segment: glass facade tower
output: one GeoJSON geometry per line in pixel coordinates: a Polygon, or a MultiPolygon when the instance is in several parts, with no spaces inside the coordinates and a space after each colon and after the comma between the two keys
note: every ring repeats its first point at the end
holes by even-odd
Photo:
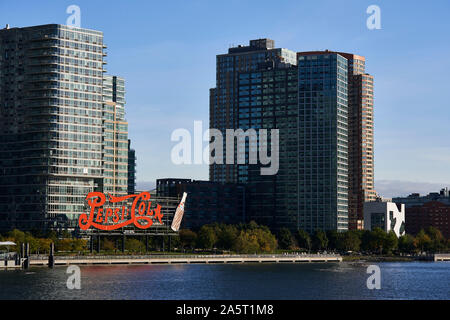
{"type": "Polygon", "coordinates": [[[248,140],[244,149],[235,150],[235,165],[210,164],[210,180],[222,182],[238,182],[246,185],[246,219],[265,224],[275,229],[286,227],[292,230],[303,229],[311,233],[319,229],[342,231],[361,228],[363,224],[362,204],[376,196],[373,187],[373,77],[365,72],[365,58],[354,54],[327,51],[298,52],[293,60],[289,49],[274,49],[273,39],[250,40],[250,45],[230,48],[228,53],[217,56],[216,87],[210,90],[210,128],[220,129],[225,138],[225,129],[268,129],[279,129],[279,170],[275,176],[261,176],[259,164],[249,164],[249,151],[259,146],[259,137],[255,146],[248,140]],[[236,164],[236,159],[245,159],[245,164],[236,164]]]}
{"type": "Polygon", "coordinates": [[[299,177],[299,206],[300,228],[310,232],[317,230],[331,230],[344,231],[348,229],[348,76],[347,59],[338,54],[325,52],[321,54],[298,53],[299,83],[299,135],[298,139],[299,177]]]}
{"type": "Polygon", "coordinates": [[[253,129],[266,129],[268,133],[268,151],[271,144],[270,133],[272,129],[279,129],[279,169],[277,175],[260,175],[261,164],[249,164],[248,148],[258,148],[261,140],[259,134],[256,146],[249,144],[244,151],[246,164],[237,165],[237,176],[238,182],[247,185],[246,200],[246,216],[248,220],[254,220],[277,229],[284,227],[295,229],[299,223],[297,214],[298,196],[297,188],[298,170],[297,141],[298,107],[297,103],[298,81],[297,67],[288,64],[269,61],[260,64],[256,71],[239,73],[238,90],[238,127],[244,130],[253,129]]]}
{"type": "Polygon", "coordinates": [[[104,76],[105,53],[102,32],[53,24],[21,28],[7,28],[0,30],[0,229],[20,228],[24,230],[54,228],[76,228],[78,215],[84,211],[86,195],[90,192],[106,190],[117,193],[127,190],[127,126],[124,118],[123,79],[104,76]]]}
{"type": "MultiPolygon", "coordinates": [[[[214,128],[220,130],[225,138],[226,129],[235,129],[238,125],[238,93],[237,89],[239,76],[240,72],[256,71],[261,63],[272,60],[276,63],[282,62],[296,65],[296,55],[293,51],[281,48],[274,48],[274,41],[270,39],[257,39],[250,41],[248,46],[240,46],[229,48],[228,53],[226,54],[217,55],[216,62],[216,87],[210,90],[210,128],[214,128]]],[[[237,166],[225,164],[226,151],[224,143],[223,155],[224,159],[223,164],[211,164],[209,170],[210,181],[221,182],[237,182],[237,166]]]]}

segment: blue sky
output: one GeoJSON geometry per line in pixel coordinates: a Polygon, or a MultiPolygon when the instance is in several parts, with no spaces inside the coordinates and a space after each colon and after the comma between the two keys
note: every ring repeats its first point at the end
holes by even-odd
{"type": "Polygon", "coordinates": [[[298,51],[327,49],[354,53],[366,56],[366,71],[375,76],[375,175],[380,193],[386,196],[407,194],[413,186],[419,192],[434,191],[441,186],[450,185],[449,109],[450,105],[450,22],[450,1],[419,2],[403,1],[262,1],[216,1],[212,0],[156,1],[10,1],[0,0],[0,23],[16,27],[53,23],[66,24],[66,8],[73,3],[81,8],[81,27],[103,31],[107,48],[107,73],[123,76],[126,81],[127,119],[129,123],[129,134],[138,156],[138,180],[142,183],[165,177],[189,177],[199,179],[208,179],[207,165],[176,166],[171,163],[170,152],[175,143],[170,141],[171,132],[177,128],[193,129],[193,120],[203,120],[205,130],[208,124],[208,89],[215,86],[215,55],[226,52],[230,45],[247,44],[249,39],[267,37],[275,40],[276,46],[298,51]],[[381,9],[381,30],[366,29],[367,6],[377,4],[381,9]]]}

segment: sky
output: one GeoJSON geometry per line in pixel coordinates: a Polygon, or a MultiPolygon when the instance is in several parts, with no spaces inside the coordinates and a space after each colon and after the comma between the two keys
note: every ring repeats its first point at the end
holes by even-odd
{"type": "Polygon", "coordinates": [[[207,130],[209,115],[209,88],[215,87],[215,63],[217,54],[226,53],[231,45],[247,45],[250,39],[270,38],[275,40],[275,46],[297,51],[330,50],[355,53],[366,57],[366,71],[375,77],[375,189],[382,195],[388,197],[408,194],[414,191],[425,193],[450,185],[450,145],[449,141],[450,73],[450,4],[448,0],[423,2],[370,0],[322,1],[211,0],[149,1],[46,1],[12,1],[0,0],[0,26],[8,23],[12,28],[52,23],[66,24],[68,5],[78,5],[81,10],[81,27],[103,31],[107,50],[107,73],[126,78],[126,109],[132,146],[136,149],[138,186],[152,185],[157,178],[178,177],[208,180],[208,165],[176,165],[171,162],[171,149],[177,144],[171,140],[171,133],[178,128],[186,128],[192,132],[195,119],[203,121],[203,130],[207,130]],[[381,12],[381,29],[368,30],[366,9],[371,5],[379,5],[381,12]]]}

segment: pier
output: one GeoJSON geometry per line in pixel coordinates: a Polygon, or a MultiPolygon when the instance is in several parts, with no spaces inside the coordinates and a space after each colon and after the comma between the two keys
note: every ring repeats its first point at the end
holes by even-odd
{"type": "Polygon", "coordinates": [[[435,254],[420,255],[416,256],[415,255],[415,259],[419,261],[430,261],[439,262],[450,261],[450,253],[437,253],[435,254]]]}
{"type": "Polygon", "coordinates": [[[23,264],[20,262],[15,261],[17,260],[0,260],[0,270],[3,269],[21,269],[23,264]]]}
{"type": "Polygon", "coordinates": [[[434,261],[450,261],[450,254],[434,254],[434,261]]]}
{"type": "MultiPolygon", "coordinates": [[[[300,263],[323,262],[341,262],[343,258],[339,255],[327,254],[289,254],[285,255],[281,254],[257,254],[253,255],[154,255],[114,256],[53,256],[53,263],[55,266],[60,265],[111,265],[150,264],[215,264],[238,263],[300,263]]],[[[45,266],[49,264],[49,256],[30,256],[30,266],[45,266]]]]}
{"type": "MultiPolygon", "coordinates": [[[[0,269],[14,269],[21,268],[24,264],[25,259],[21,258],[17,253],[7,251],[9,252],[6,252],[0,253],[0,269]]],[[[0,242],[0,246],[5,247],[7,248],[16,246],[16,243],[9,241],[5,241],[7,242],[0,242]]],[[[25,252],[24,250],[26,249],[25,245],[22,245],[23,252],[22,256],[25,256],[25,252]]]]}

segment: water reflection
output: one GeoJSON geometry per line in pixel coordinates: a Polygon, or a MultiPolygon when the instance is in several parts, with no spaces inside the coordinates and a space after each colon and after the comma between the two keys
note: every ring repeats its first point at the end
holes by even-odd
{"type": "Polygon", "coordinates": [[[368,290],[366,284],[368,275],[366,271],[369,263],[265,264],[167,265],[81,266],[81,290],[69,290],[66,286],[68,275],[65,267],[57,267],[53,269],[42,267],[26,270],[0,271],[0,299],[450,299],[450,263],[403,262],[401,263],[376,263],[381,268],[382,282],[382,290],[368,290]]]}

